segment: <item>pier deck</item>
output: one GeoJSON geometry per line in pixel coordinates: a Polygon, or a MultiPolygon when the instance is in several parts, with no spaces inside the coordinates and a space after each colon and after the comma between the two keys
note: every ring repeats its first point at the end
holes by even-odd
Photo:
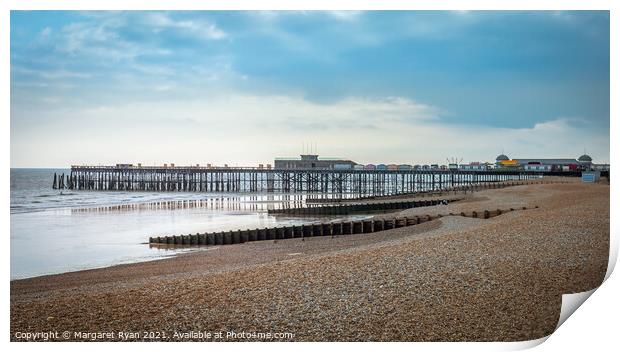
{"type": "Polygon", "coordinates": [[[72,166],[69,175],[54,175],[53,187],[57,189],[88,190],[150,191],[223,192],[267,192],[290,193],[328,193],[366,195],[386,195],[440,190],[462,185],[467,185],[540,178],[544,173],[528,171],[517,171],[411,170],[331,170],[309,169],[285,169],[237,168],[230,167],[220,168],[192,166],[188,167],[130,166],[72,166]]]}

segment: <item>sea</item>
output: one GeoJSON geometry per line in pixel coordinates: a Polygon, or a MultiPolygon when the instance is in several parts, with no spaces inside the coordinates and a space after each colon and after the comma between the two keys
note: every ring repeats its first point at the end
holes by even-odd
{"type": "MultiPolygon", "coordinates": [[[[188,251],[205,250],[199,247],[170,249],[152,248],[147,243],[150,236],[174,235],[270,227],[325,221],[326,217],[291,217],[267,214],[267,209],[304,205],[305,194],[243,193],[167,192],[57,190],[52,188],[54,174],[70,173],[70,169],[25,169],[17,168],[10,171],[10,270],[11,280],[122,264],[161,259],[188,251]]],[[[356,215],[352,216],[329,217],[328,220],[363,219],[369,216],[356,215]]]]}

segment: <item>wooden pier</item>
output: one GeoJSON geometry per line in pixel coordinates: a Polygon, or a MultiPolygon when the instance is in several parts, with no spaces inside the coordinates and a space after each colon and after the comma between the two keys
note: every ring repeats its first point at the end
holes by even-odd
{"type": "Polygon", "coordinates": [[[351,194],[361,196],[376,196],[442,190],[459,186],[540,178],[544,173],[528,171],[461,171],[435,170],[431,171],[413,170],[339,170],[293,169],[231,168],[220,168],[192,166],[188,167],[140,166],[122,165],[124,166],[72,166],[69,174],[54,175],[53,188],[60,189],[108,191],[203,192],[266,192],[291,193],[351,194]]]}

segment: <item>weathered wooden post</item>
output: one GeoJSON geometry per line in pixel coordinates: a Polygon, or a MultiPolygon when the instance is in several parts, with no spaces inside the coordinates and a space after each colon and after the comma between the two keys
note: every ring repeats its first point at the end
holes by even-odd
{"type": "Polygon", "coordinates": [[[331,224],[329,223],[322,225],[322,235],[325,236],[331,236],[331,229],[332,231],[331,224]]]}
{"type": "Polygon", "coordinates": [[[313,224],[312,227],[312,235],[315,236],[321,236],[323,235],[322,226],[321,224],[313,224]]]}
{"type": "Polygon", "coordinates": [[[294,226],[290,226],[288,227],[284,227],[283,233],[284,235],[284,239],[289,239],[294,237],[294,226]]]}
{"type": "Polygon", "coordinates": [[[343,223],[343,234],[345,235],[349,235],[353,233],[353,222],[349,221],[343,223]]]}
{"type": "Polygon", "coordinates": [[[276,238],[276,236],[275,229],[271,228],[267,228],[266,230],[267,240],[275,240],[276,238]]]}
{"type": "Polygon", "coordinates": [[[219,233],[215,233],[215,244],[218,245],[223,245],[224,243],[224,232],[217,232],[219,233]]]}
{"type": "Polygon", "coordinates": [[[297,238],[301,237],[301,235],[302,231],[300,231],[300,227],[298,226],[293,225],[292,228],[292,238],[297,238]]]}
{"type": "Polygon", "coordinates": [[[232,244],[232,231],[229,231],[224,233],[223,243],[224,245],[228,245],[232,244]]]}
{"type": "Polygon", "coordinates": [[[274,234],[275,240],[279,240],[284,238],[283,235],[283,228],[281,227],[276,227],[274,230],[274,234]]]}
{"type": "Polygon", "coordinates": [[[395,218],[393,218],[394,226],[394,228],[399,228],[403,226],[400,226],[400,223],[399,219],[395,218]]]}
{"type": "Polygon", "coordinates": [[[240,243],[244,243],[249,241],[249,230],[244,230],[240,231],[240,243]]]}
{"type": "Polygon", "coordinates": [[[198,244],[201,245],[206,245],[206,233],[202,233],[204,234],[198,234],[198,244]]]}
{"type": "Polygon", "coordinates": [[[385,228],[385,220],[383,219],[378,219],[380,220],[375,220],[374,223],[373,227],[376,233],[378,231],[383,231],[385,228]]]}
{"type": "Polygon", "coordinates": [[[258,236],[259,230],[257,229],[253,229],[255,230],[250,230],[248,238],[249,241],[256,241],[258,240],[258,236]]]}
{"type": "Polygon", "coordinates": [[[258,232],[258,240],[260,241],[267,240],[268,238],[268,233],[267,228],[263,228],[265,229],[259,229],[258,232]]]}
{"type": "Polygon", "coordinates": [[[354,222],[353,223],[353,234],[357,234],[362,233],[363,229],[362,230],[363,225],[361,221],[356,221],[354,222]]]}
{"type": "Polygon", "coordinates": [[[341,222],[339,223],[334,223],[332,227],[332,234],[333,236],[337,235],[341,235],[342,233],[342,224],[341,222]]]}
{"type": "Polygon", "coordinates": [[[370,220],[364,220],[362,223],[362,233],[372,233],[373,231],[373,222],[370,220]]]}

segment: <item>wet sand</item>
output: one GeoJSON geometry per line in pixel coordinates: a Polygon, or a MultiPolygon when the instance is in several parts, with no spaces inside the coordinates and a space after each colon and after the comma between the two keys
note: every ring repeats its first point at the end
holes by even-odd
{"type": "MultiPolygon", "coordinates": [[[[462,201],[445,205],[404,210],[399,215],[419,215],[527,206],[539,209],[512,212],[486,220],[450,216],[419,225],[370,234],[255,242],[212,248],[163,260],[12,281],[11,286],[11,339],[15,341],[15,332],[56,331],[87,332],[152,331],[169,340],[203,340],[192,336],[174,337],[174,332],[218,331],[292,333],[283,340],[304,341],[513,341],[540,338],[553,332],[559,318],[561,294],[589,290],[600,285],[606,271],[609,248],[609,184],[581,184],[578,179],[569,179],[570,183],[521,186],[475,192],[462,201]]],[[[206,338],[210,340],[226,341],[231,339],[206,338]]]]}

